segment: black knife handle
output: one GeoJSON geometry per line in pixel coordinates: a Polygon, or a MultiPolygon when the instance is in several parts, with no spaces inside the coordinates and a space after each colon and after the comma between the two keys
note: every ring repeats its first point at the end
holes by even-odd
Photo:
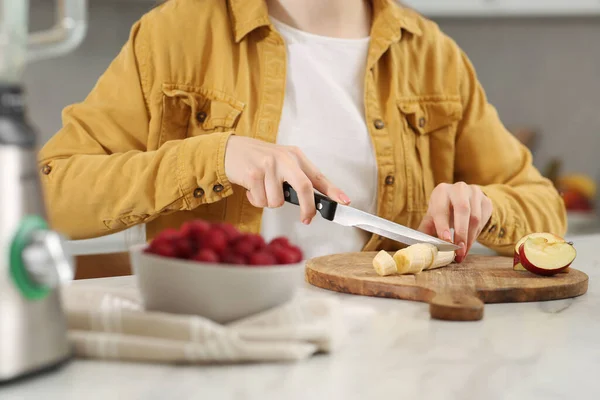
{"type": "MultiPolygon", "coordinates": [[[[315,202],[315,206],[317,210],[322,216],[324,218],[330,221],[333,221],[337,207],[337,203],[326,196],[315,192],[314,194],[315,202]]],[[[285,201],[295,205],[300,205],[298,195],[294,188],[288,183],[284,181],[283,186],[284,197],[285,201]]]]}

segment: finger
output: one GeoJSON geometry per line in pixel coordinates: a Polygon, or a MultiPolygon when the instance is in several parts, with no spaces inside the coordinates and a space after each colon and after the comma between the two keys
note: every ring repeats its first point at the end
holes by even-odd
{"type": "Polygon", "coordinates": [[[300,206],[300,217],[302,222],[308,226],[316,214],[314,191],[311,181],[306,176],[300,168],[296,166],[295,169],[291,169],[288,173],[284,175],[284,180],[290,183],[290,185],[294,188],[298,195],[300,206]]]}
{"type": "Polygon", "coordinates": [[[339,188],[331,183],[317,167],[297,148],[293,148],[291,151],[298,161],[300,167],[311,182],[314,188],[333,200],[339,203],[348,205],[351,201],[347,195],[339,188]]]}
{"type": "Polygon", "coordinates": [[[482,226],[481,224],[482,220],[482,204],[483,198],[481,194],[478,190],[473,190],[470,201],[471,212],[470,213],[469,227],[468,238],[466,244],[466,249],[465,256],[467,255],[470,249],[477,238],[482,226]]]}
{"type": "Polygon", "coordinates": [[[283,206],[285,201],[283,193],[283,181],[279,179],[274,166],[275,165],[267,167],[265,175],[265,186],[264,184],[268,207],[273,208],[277,208],[283,206]]]}
{"type": "Polygon", "coordinates": [[[452,241],[452,237],[450,231],[451,218],[450,209],[450,200],[447,191],[439,191],[430,199],[428,215],[429,213],[433,219],[437,236],[443,240],[452,241]]]}
{"type": "Polygon", "coordinates": [[[253,193],[249,190],[247,190],[246,195],[250,203],[255,207],[259,208],[263,208],[267,207],[267,205],[266,200],[261,201],[254,198],[253,193]]]}
{"type": "Polygon", "coordinates": [[[264,174],[257,174],[253,174],[253,175],[249,182],[248,187],[249,195],[247,195],[249,200],[253,206],[261,208],[267,207],[267,203],[265,189],[264,184],[264,174]]]}
{"type": "Polygon", "coordinates": [[[423,218],[417,230],[424,233],[432,236],[437,235],[435,224],[435,222],[432,216],[428,214],[423,217],[423,218]]]}
{"type": "Polygon", "coordinates": [[[253,205],[254,205],[254,200],[250,191],[248,189],[246,192],[246,196],[249,202],[253,205]]]}
{"type": "Polygon", "coordinates": [[[471,211],[469,187],[463,183],[452,185],[450,192],[450,201],[453,209],[454,223],[454,242],[461,247],[456,253],[458,262],[462,261],[466,253],[466,243],[468,242],[469,224],[471,211]]]}

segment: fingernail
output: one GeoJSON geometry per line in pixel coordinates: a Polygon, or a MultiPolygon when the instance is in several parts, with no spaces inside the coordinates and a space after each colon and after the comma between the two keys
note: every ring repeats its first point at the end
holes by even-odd
{"type": "Polygon", "coordinates": [[[452,240],[451,233],[447,230],[443,232],[443,236],[442,239],[447,241],[451,241],[452,240]]]}
{"type": "Polygon", "coordinates": [[[346,194],[342,193],[339,196],[340,200],[346,205],[350,203],[350,199],[349,198],[346,194]]]}
{"type": "Polygon", "coordinates": [[[303,222],[303,224],[308,225],[310,224],[311,220],[307,218],[307,220],[306,218],[303,222]]]}

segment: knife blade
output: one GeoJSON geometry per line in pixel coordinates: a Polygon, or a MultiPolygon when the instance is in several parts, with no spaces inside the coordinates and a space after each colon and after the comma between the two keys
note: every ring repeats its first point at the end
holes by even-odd
{"type": "MultiPolygon", "coordinates": [[[[435,246],[441,251],[454,251],[460,248],[456,245],[407,227],[357,209],[352,207],[340,204],[321,194],[315,192],[314,195],[316,208],[323,218],[332,222],[345,226],[358,228],[390,239],[403,244],[409,245],[421,243],[429,243],[435,246]]],[[[299,206],[299,198],[297,193],[289,183],[284,182],[283,186],[284,198],[286,202],[299,206]]]]}

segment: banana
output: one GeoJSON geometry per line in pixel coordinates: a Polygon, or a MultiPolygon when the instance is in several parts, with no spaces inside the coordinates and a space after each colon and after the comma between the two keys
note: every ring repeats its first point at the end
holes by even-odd
{"type": "Polygon", "coordinates": [[[393,257],[387,252],[382,250],[373,258],[373,266],[377,274],[381,276],[387,276],[399,274],[417,274],[425,270],[440,268],[448,265],[454,261],[455,252],[439,252],[437,248],[430,244],[416,244],[395,252],[393,257]]]}
{"type": "Polygon", "coordinates": [[[436,257],[432,265],[428,268],[427,267],[428,270],[435,269],[447,266],[448,265],[454,261],[455,256],[455,252],[451,251],[448,251],[444,252],[438,252],[436,257]]]}
{"type": "Polygon", "coordinates": [[[378,275],[382,276],[386,276],[398,273],[395,260],[387,251],[382,250],[377,254],[373,260],[373,266],[378,275]]]}
{"type": "Polygon", "coordinates": [[[393,257],[396,263],[398,273],[403,274],[417,274],[431,267],[438,254],[438,249],[434,245],[428,244],[416,244],[397,251],[393,257]]]}
{"type": "Polygon", "coordinates": [[[597,193],[597,189],[595,181],[589,177],[585,175],[581,174],[574,174],[570,175],[566,175],[558,178],[558,186],[563,189],[570,189],[575,190],[579,192],[589,199],[594,199],[597,193]]]}

